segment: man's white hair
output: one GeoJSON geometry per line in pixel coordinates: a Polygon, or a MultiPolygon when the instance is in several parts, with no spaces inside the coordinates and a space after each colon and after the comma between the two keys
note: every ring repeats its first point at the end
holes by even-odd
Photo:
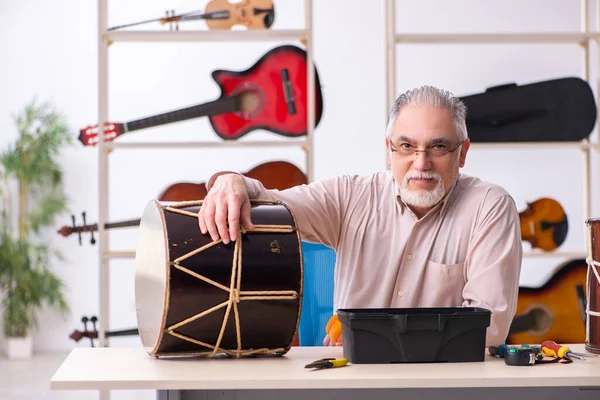
{"type": "Polygon", "coordinates": [[[404,107],[409,105],[422,106],[422,105],[448,109],[452,114],[460,140],[467,140],[468,134],[466,124],[466,117],[467,109],[462,101],[451,93],[431,86],[423,86],[406,92],[402,94],[397,98],[392,106],[389,117],[386,133],[387,137],[391,139],[392,128],[398,114],[404,107]]]}

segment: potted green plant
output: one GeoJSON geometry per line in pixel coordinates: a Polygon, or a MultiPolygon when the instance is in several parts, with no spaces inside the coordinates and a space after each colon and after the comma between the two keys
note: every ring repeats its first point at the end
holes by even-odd
{"type": "Polygon", "coordinates": [[[18,133],[17,140],[0,154],[0,294],[2,301],[3,327],[6,355],[10,358],[29,358],[32,352],[31,329],[36,323],[36,312],[46,305],[66,316],[70,311],[64,296],[64,283],[52,272],[53,259],[62,259],[60,252],[53,248],[44,237],[44,228],[53,225],[55,218],[67,210],[68,201],[63,191],[63,175],[57,159],[62,148],[72,142],[72,135],[63,116],[48,103],[39,104],[34,98],[14,119],[18,133]]]}

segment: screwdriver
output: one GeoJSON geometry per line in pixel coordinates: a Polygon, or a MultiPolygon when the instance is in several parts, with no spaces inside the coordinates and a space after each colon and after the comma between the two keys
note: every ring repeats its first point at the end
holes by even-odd
{"type": "Polygon", "coordinates": [[[542,342],[541,347],[542,351],[548,356],[558,358],[562,358],[566,357],[569,358],[573,358],[581,360],[586,360],[581,354],[572,352],[569,347],[560,345],[553,341],[547,341],[542,342]]]}

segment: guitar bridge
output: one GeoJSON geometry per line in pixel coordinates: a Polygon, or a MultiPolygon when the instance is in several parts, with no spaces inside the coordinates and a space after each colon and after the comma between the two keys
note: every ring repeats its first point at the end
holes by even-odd
{"type": "Polygon", "coordinates": [[[291,84],[289,76],[289,72],[287,68],[283,68],[285,69],[281,69],[281,75],[284,95],[288,110],[288,114],[295,115],[297,111],[296,109],[295,98],[291,84]]]}

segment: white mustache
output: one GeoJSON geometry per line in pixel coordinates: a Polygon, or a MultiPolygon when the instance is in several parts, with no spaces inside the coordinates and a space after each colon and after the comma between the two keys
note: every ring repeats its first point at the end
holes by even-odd
{"type": "Polygon", "coordinates": [[[441,179],[441,176],[439,174],[431,172],[425,171],[420,172],[418,171],[410,171],[405,175],[404,180],[406,182],[411,179],[435,179],[438,183],[441,179]]]}

